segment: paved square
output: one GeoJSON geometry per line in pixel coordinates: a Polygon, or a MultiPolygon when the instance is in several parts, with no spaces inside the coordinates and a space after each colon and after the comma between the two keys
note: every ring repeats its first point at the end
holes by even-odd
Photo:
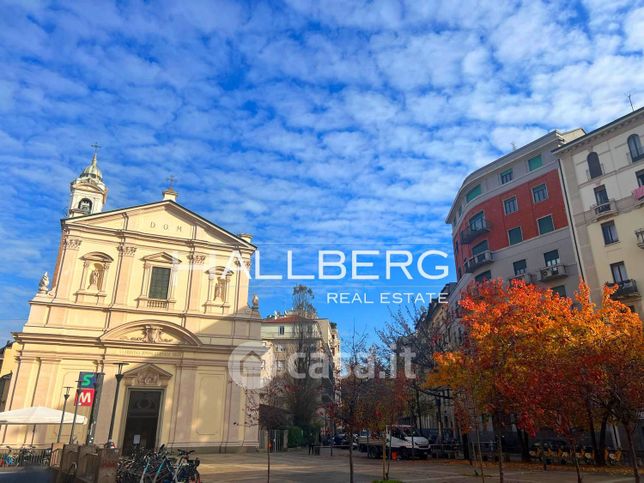
{"type": "MultiPolygon", "coordinates": [[[[303,482],[345,483],[349,481],[349,465],[348,452],[344,450],[335,450],[333,455],[309,456],[306,451],[295,450],[271,455],[271,481],[279,483],[303,482]]],[[[230,454],[200,455],[202,463],[200,469],[203,482],[266,482],[266,453],[250,453],[248,454],[230,454]]],[[[416,460],[391,462],[390,477],[406,482],[447,482],[452,483],[481,481],[480,477],[474,476],[473,468],[467,463],[416,460]]],[[[576,475],[574,471],[543,471],[535,467],[535,470],[509,469],[505,472],[507,482],[547,482],[576,483],[576,475]]],[[[357,453],[354,460],[355,468],[355,481],[361,483],[381,478],[381,466],[379,461],[368,459],[363,454],[357,453]]],[[[633,480],[631,476],[590,473],[584,473],[584,482],[628,482],[633,480]]],[[[486,482],[498,481],[497,474],[493,468],[486,468],[486,482]]]]}

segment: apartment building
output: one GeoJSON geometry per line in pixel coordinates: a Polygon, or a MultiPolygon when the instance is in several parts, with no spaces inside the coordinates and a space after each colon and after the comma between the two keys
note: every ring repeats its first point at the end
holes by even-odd
{"type": "Polygon", "coordinates": [[[644,107],[569,142],[553,152],[559,158],[566,189],[566,197],[577,247],[576,255],[582,268],[584,278],[591,288],[593,299],[599,302],[604,284],[617,284],[618,288],[614,296],[642,316],[644,309],[641,294],[644,283],[644,107]]]}
{"type": "Polygon", "coordinates": [[[275,367],[272,372],[278,375],[283,373],[288,369],[289,359],[297,353],[306,353],[310,354],[319,353],[323,354],[328,363],[328,369],[321,381],[321,402],[330,402],[335,396],[333,384],[335,371],[340,368],[340,339],[336,324],[325,318],[311,318],[288,312],[284,314],[274,314],[262,320],[261,336],[265,345],[272,353],[271,357],[275,367]]]}
{"type": "Polygon", "coordinates": [[[578,283],[579,271],[565,207],[564,192],[559,173],[557,160],[552,151],[584,135],[582,129],[566,132],[553,131],[473,172],[464,181],[452,205],[446,220],[451,225],[457,278],[457,286],[450,298],[450,306],[455,308],[463,289],[473,280],[478,282],[492,278],[501,278],[508,281],[518,278],[543,285],[563,295],[572,295],[578,283]]]}

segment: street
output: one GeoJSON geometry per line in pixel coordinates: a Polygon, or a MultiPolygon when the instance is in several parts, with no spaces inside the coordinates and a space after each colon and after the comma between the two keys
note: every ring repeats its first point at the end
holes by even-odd
{"type": "MultiPolygon", "coordinates": [[[[271,481],[283,483],[290,482],[306,482],[345,483],[349,481],[349,467],[348,452],[344,450],[335,450],[333,455],[310,456],[304,451],[295,450],[284,453],[271,454],[271,481]]],[[[200,455],[202,463],[200,467],[203,482],[266,482],[266,453],[248,453],[246,454],[232,454],[200,455]]],[[[472,467],[466,462],[426,460],[396,461],[391,463],[390,478],[406,482],[472,482],[481,481],[480,476],[476,478],[472,467]]],[[[553,482],[561,483],[578,481],[572,467],[566,471],[552,470],[545,472],[535,465],[534,469],[514,468],[510,467],[505,472],[506,482],[553,482]]],[[[369,459],[362,454],[357,453],[354,460],[355,474],[355,481],[359,483],[368,482],[381,478],[381,462],[369,459]]],[[[596,473],[584,473],[584,482],[628,482],[633,480],[626,471],[624,474],[596,473]]],[[[498,481],[498,474],[494,466],[485,468],[486,481],[498,481]]]]}

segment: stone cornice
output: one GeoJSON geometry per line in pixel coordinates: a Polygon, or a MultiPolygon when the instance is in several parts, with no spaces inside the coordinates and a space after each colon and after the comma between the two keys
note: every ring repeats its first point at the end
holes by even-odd
{"type": "Polygon", "coordinates": [[[615,132],[622,129],[627,128],[634,123],[638,123],[644,120],[644,107],[634,112],[596,129],[585,135],[564,145],[553,151],[557,155],[561,155],[565,153],[572,153],[580,151],[590,146],[603,142],[615,132]]]}
{"type": "MultiPolygon", "coordinates": [[[[60,346],[87,347],[107,351],[111,349],[124,349],[143,352],[147,351],[158,352],[162,356],[163,352],[172,353],[182,352],[182,358],[188,356],[192,353],[196,354],[203,353],[215,353],[227,355],[233,350],[234,345],[221,345],[203,344],[199,346],[160,343],[156,344],[143,343],[125,340],[102,340],[98,337],[86,336],[21,332],[16,332],[12,334],[15,340],[22,345],[20,357],[32,359],[31,355],[25,356],[25,344],[51,345],[60,346]]],[[[52,351],[48,352],[39,352],[33,355],[33,359],[39,358],[43,360],[48,360],[52,359],[59,360],[66,355],[73,356],[69,354],[52,351]]]]}
{"type": "Polygon", "coordinates": [[[141,308],[107,305],[101,306],[94,304],[85,304],[69,302],[51,301],[43,301],[32,299],[29,305],[53,306],[74,309],[92,310],[106,312],[119,312],[133,314],[138,314],[145,317],[154,316],[161,316],[165,317],[172,316],[179,318],[201,319],[223,321],[227,320],[231,322],[238,321],[257,321],[257,316],[245,316],[241,314],[229,314],[223,315],[209,314],[199,311],[160,311],[141,308]]]}

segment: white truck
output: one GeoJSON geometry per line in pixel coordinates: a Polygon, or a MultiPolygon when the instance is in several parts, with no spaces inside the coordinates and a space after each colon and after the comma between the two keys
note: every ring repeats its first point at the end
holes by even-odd
{"type": "Polygon", "coordinates": [[[395,456],[402,459],[416,457],[425,459],[429,456],[430,448],[429,441],[418,433],[412,426],[406,425],[386,426],[386,431],[378,433],[364,430],[359,434],[358,443],[358,449],[362,452],[366,452],[369,458],[381,458],[383,449],[383,435],[385,438],[384,447],[386,448],[387,456],[395,456]]]}

